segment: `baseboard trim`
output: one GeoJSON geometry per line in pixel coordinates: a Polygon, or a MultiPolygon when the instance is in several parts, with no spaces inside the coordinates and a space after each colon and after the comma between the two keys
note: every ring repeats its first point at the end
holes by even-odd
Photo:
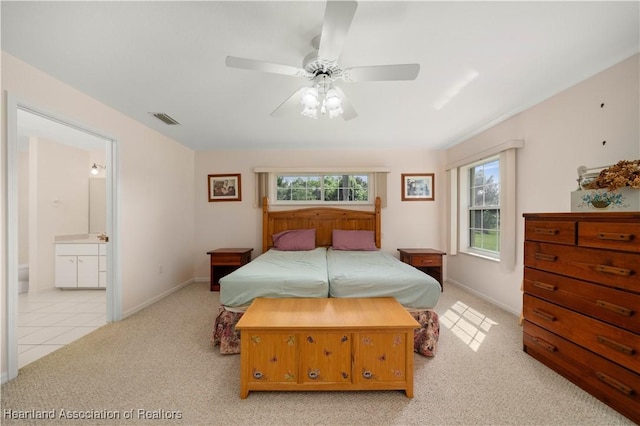
{"type": "Polygon", "coordinates": [[[123,313],[123,319],[151,305],[173,293],[188,285],[192,284],[195,280],[192,278],[164,292],[141,304],[136,306],[133,308],[128,310],[123,313]]]}
{"type": "Polygon", "coordinates": [[[211,279],[209,278],[211,277],[196,277],[194,280],[194,282],[205,282],[209,283],[211,279]]]}
{"type": "Polygon", "coordinates": [[[8,376],[7,372],[3,372],[0,377],[0,380],[1,384],[4,384],[8,382],[8,376]]]}
{"type": "MultiPolygon", "coordinates": [[[[474,289],[454,280],[447,278],[444,283],[449,283],[461,288],[490,303],[518,317],[520,316],[520,312],[516,312],[510,307],[474,289]]],[[[446,286],[445,289],[446,292],[446,286]]]]}

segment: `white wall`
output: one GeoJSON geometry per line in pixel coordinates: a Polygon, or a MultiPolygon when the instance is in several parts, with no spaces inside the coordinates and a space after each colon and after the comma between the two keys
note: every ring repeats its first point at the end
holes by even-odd
{"type": "Polygon", "coordinates": [[[54,288],[55,254],[54,240],[56,235],[71,235],[86,234],[88,230],[88,173],[89,155],[87,151],[41,138],[31,137],[29,145],[30,177],[29,182],[32,202],[29,212],[31,217],[29,253],[30,267],[30,293],[54,288]]]}
{"type": "Polygon", "coordinates": [[[444,236],[439,222],[440,210],[443,202],[444,186],[442,159],[439,152],[424,150],[360,150],[348,151],[326,150],[299,150],[287,151],[258,150],[250,151],[198,152],[196,156],[196,249],[195,258],[197,279],[209,279],[209,259],[207,251],[223,247],[254,247],[253,257],[260,254],[262,249],[262,225],[261,206],[256,204],[254,167],[354,167],[377,166],[390,168],[387,180],[387,207],[382,209],[381,216],[382,226],[382,249],[397,256],[397,247],[430,247],[442,249],[444,236]],[[242,202],[208,202],[207,191],[207,174],[242,173],[242,202]],[[435,201],[401,201],[401,173],[435,173],[435,201]]]}
{"type": "Polygon", "coordinates": [[[18,238],[19,242],[18,261],[19,264],[29,264],[29,154],[28,150],[18,151],[18,206],[18,238]]]}
{"type": "MultiPolygon", "coordinates": [[[[120,235],[111,237],[120,239],[122,269],[121,273],[123,308],[125,315],[143,307],[193,279],[194,195],[194,152],[175,141],[152,130],[2,51],[2,93],[3,111],[6,111],[6,92],[22,101],[117,140],[120,178],[120,212],[120,235]]],[[[6,246],[5,210],[7,193],[6,180],[2,176],[2,247],[6,246]]],[[[6,114],[3,112],[2,155],[5,167],[7,151],[6,114]]],[[[6,347],[6,310],[2,308],[1,326],[3,351],[6,347]]],[[[6,274],[2,273],[1,290],[3,308],[7,298],[6,274]]],[[[2,373],[6,374],[6,354],[2,353],[2,373]]],[[[6,257],[2,256],[2,272],[6,267],[6,257]]]]}
{"type": "Polygon", "coordinates": [[[448,158],[459,158],[511,139],[525,139],[525,148],[517,151],[517,195],[518,237],[516,245],[518,263],[513,273],[503,272],[497,263],[463,254],[448,257],[447,278],[518,314],[522,306],[521,292],[524,222],[521,214],[527,212],[570,212],[570,192],[577,187],[577,168],[582,165],[592,167],[613,164],[620,160],[640,159],[640,110],[639,67],[640,55],[636,55],[580,83],[452,148],[447,153],[448,158]]]}

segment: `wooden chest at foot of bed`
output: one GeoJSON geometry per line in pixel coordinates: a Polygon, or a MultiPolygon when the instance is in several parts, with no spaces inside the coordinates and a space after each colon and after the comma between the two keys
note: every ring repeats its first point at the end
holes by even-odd
{"type": "Polygon", "coordinates": [[[266,391],[393,390],[403,390],[409,398],[413,398],[413,331],[419,325],[405,309],[393,298],[313,299],[293,298],[260,298],[255,300],[237,324],[241,332],[241,398],[247,398],[249,391],[266,391]]]}

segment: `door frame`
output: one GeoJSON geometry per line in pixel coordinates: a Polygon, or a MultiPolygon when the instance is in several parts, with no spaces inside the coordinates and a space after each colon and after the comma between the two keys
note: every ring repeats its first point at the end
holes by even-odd
{"type": "Polygon", "coordinates": [[[6,260],[6,272],[7,294],[5,307],[7,315],[7,342],[5,355],[7,362],[7,381],[17,377],[18,373],[18,274],[18,147],[17,122],[19,109],[29,112],[105,140],[106,164],[108,172],[106,176],[107,218],[106,231],[110,238],[106,245],[107,253],[107,286],[106,291],[107,307],[107,323],[122,320],[122,297],[119,219],[120,203],[118,151],[118,144],[116,139],[62,116],[19,99],[7,92],[7,173],[6,260]]]}

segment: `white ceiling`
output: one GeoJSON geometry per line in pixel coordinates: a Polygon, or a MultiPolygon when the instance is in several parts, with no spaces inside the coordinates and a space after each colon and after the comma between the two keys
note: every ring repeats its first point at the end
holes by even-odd
{"type": "Polygon", "coordinates": [[[236,149],[350,148],[444,148],[454,144],[640,51],[640,1],[502,2],[360,1],[339,62],[344,67],[418,62],[422,66],[416,81],[344,83],[340,84],[359,115],[355,120],[302,118],[297,112],[277,119],[268,114],[308,81],[304,79],[225,67],[225,57],[229,55],[298,66],[311,48],[311,39],[321,32],[325,3],[321,1],[277,2],[273,1],[73,2],[1,2],[1,45],[5,51],[195,150],[236,149]],[[167,126],[148,113],[163,111],[182,123],[178,126],[167,126]],[[440,109],[435,107],[475,72],[476,76],[440,109]]]}

